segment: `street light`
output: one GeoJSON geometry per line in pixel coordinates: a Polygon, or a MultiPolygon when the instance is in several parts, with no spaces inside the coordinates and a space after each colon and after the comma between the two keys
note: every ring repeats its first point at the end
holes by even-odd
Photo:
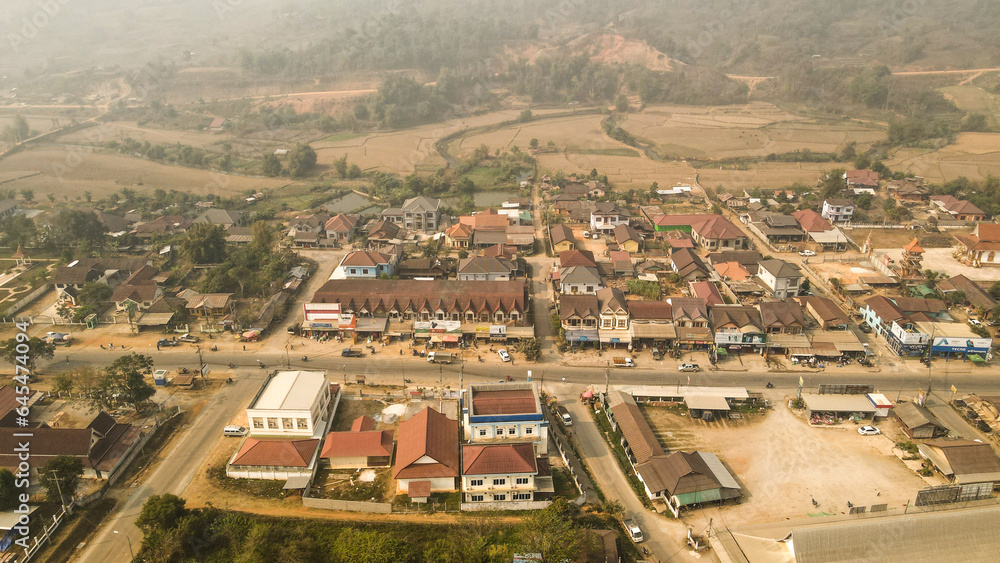
{"type": "Polygon", "coordinates": [[[128,535],[124,534],[120,534],[120,532],[116,530],[112,530],[114,534],[124,536],[127,541],[129,549],[130,555],[130,561],[135,561],[134,553],[130,539],[128,535]]]}

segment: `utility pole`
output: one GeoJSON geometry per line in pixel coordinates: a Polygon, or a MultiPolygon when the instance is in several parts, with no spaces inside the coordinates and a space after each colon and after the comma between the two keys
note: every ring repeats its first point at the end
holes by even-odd
{"type": "Polygon", "coordinates": [[[52,480],[56,483],[60,498],[61,506],[65,509],[66,505],[63,494],[61,488],[60,482],[61,480],[55,470],[50,470],[50,472],[53,476],[52,480]]]}
{"type": "Polygon", "coordinates": [[[199,373],[204,380],[205,374],[205,365],[203,361],[202,350],[201,346],[197,344],[196,349],[199,360],[199,373]]]}
{"type": "Polygon", "coordinates": [[[604,371],[606,383],[605,388],[605,395],[607,396],[609,392],[609,369],[606,368],[604,371]]]}

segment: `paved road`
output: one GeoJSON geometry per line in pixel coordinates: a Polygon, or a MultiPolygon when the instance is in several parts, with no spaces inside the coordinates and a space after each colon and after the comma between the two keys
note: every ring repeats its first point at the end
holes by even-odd
{"type": "Polygon", "coordinates": [[[141,545],[142,534],[134,524],[145,500],[153,495],[168,493],[180,494],[190,482],[221,435],[223,426],[245,406],[259,388],[265,375],[262,371],[241,374],[234,384],[215,394],[197,417],[179,431],[183,433],[151,474],[145,477],[140,476],[139,483],[91,539],[86,548],[72,560],[84,563],[126,563],[130,560],[127,536],[136,550],[141,545]]]}

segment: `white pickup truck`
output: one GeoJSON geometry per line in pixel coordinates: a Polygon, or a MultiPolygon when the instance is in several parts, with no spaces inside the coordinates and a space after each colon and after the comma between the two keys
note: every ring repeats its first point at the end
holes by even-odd
{"type": "Polygon", "coordinates": [[[635,364],[632,358],[628,357],[616,357],[612,359],[614,367],[635,367],[635,364]]]}

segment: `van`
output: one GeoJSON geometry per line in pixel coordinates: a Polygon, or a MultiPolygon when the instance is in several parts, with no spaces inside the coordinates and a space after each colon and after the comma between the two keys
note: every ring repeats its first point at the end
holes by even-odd
{"type": "Polygon", "coordinates": [[[229,425],[224,428],[224,436],[229,437],[242,437],[246,435],[248,431],[247,428],[237,425],[229,425]]]}
{"type": "Polygon", "coordinates": [[[561,405],[557,407],[557,413],[564,426],[572,426],[572,418],[569,412],[564,406],[561,405]]]}

